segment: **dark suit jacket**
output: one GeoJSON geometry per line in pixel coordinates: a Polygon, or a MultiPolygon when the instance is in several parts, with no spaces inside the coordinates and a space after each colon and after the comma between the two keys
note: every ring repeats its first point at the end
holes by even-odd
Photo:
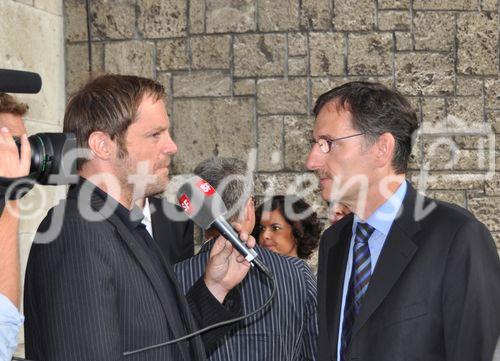
{"type": "MultiPolygon", "coordinates": [[[[26,319],[25,328],[27,358],[43,361],[70,361],[85,360],[92,361],[131,360],[157,361],[172,360],[201,360],[205,358],[204,346],[200,337],[124,358],[123,352],[161,343],[184,335],[200,327],[233,317],[241,312],[241,298],[233,298],[231,313],[210,294],[202,279],[191,290],[187,297],[183,296],[170,266],[162,259],[163,269],[159,269],[158,263],[152,262],[150,256],[125,224],[95,192],[80,198],[80,203],[94,210],[95,222],[83,218],[78,208],[79,190],[89,188],[86,182],[70,188],[67,199],[51,210],[40,227],[31,250],[26,274],[24,307],[26,319]],[[62,219],[62,227],[53,241],[47,244],[43,234],[58,219],[62,219]],[[161,272],[165,272],[166,278],[161,276],[161,272]],[[63,218],[60,211],[65,211],[63,218]]],[[[228,329],[221,328],[203,338],[207,347],[217,341],[228,329]]]]}
{"type": "MultiPolygon", "coordinates": [[[[263,248],[256,246],[256,250],[263,263],[273,272],[277,285],[277,291],[276,296],[269,307],[253,317],[241,321],[233,332],[225,335],[211,354],[209,360],[216,361],[236,360],[241,361],[301,361],[317,359],[317,339],[318,333],[317,318],[316,279],[306,263],[299,258],[282,256],[263,248]]],[[[247,276],[238,287],[242,293],[244,313],[248,314],[262,306],[268,300],[271,291],[270,280],[254,266],[247,276]]],[[[180,263],[176,264],[174,268],[185,293],[203,273],[214,241],[205,243],[197,255],[180,263]]]]}
{"type": "MultiPolygon", "coordinates": [[[[394,221],[373,274],[359,314],[353,327],[353,333],[348,350],[347,360],[401,361],[406,360],[435,361],[439,360],[458,361],[490,361],[500,330],[500,264],[497,252],[489,231],[468,212],[456,206],[442,202],[436,202],[436,207],[424,219],[414,220],[415,203],[420,210],[415,190],[409,185],[401,216],[394,221]]],[[[319,354],[321,360],[336,360],[342,290],[352,228],[353,216],[349,215],[325,231],[320,244],[318,279],[319,321],[319,354]]],[[[426,199],[424,203],[428,205],[431,200],[426,199]]]]}
{"type": "Polygon", "coordinates": [[[194,229],[193,222],[189,220],[186,215],[186,220],[173,220],[168,217],[171,211],[181,215],[183,210],[163,199],[152,197],[148,198],[151,209],[151,217],[153,233],[154,238],[167,261],[171,265],[191,257],[194,255],[194,229]]]}

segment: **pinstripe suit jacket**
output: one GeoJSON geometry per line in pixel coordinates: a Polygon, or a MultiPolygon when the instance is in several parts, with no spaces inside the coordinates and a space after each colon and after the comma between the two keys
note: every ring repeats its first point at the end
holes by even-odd
{"type": "MultiPolygon", "coordinates": [[[[316,360],[318,327],[317,320],[316,279],[304,261],[298,258],[284,257],[260,247],[256,246],[256,250],[262,260],[274,274],[277,284],[277,294],[270,307],[253,317],[242,321],[236,330],[230,334],[225,335],[208,360],[225,360],[254,361],[258,360],[273,361],[316,360]]],[[[248,314],[264,304],[270,295],[270,282],[258,269],[252,268],[247,276],[239,286],[242,296],[244,313],[248,314]]],[[[174,269],[185,293],[203,272],[214,240],[206,243],[196,256],[175,265],[174,269]]]]}
{"type": "MultiPolygon", "coordinates": [[[[211,295],[201,278],[184,298],[170,266],[162,258],[163,269],[159,269],[139,241],[116,213],[110,210],[103,197],[92,191],[89,197],[96,221],[83,219],[76,203],[87,198],[78,194],[81,189],[88,189],[88,183],[81,182],[69,190],[68,199],[52,209],[41,224],[30,253],[25,283],[26,351],[28,358],[43,361],[109,361],[114,360],[147,361],[181,360],[185,361],[205,359],[205,350],[200,336],[186,341],[127,357],[122,356],[124,352],[167,341],[214,322],[232,318],[241,312],[241,298],[233,296],[233,308],[231,313],[211,295]],[[62,209],[65,209],[61,232],[52,242],[44,244],[43,234],[62,209]],[[164,284],[166,278],[170,284],[164,284]]],[[[221,328],[203,338],[207,346],[219,339],[228,329],[221,328]]]]}

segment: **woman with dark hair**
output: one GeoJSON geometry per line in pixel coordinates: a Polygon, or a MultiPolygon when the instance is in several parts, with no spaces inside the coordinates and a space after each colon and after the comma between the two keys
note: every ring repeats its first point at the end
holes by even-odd
{"type": "Polygon", "coordinates": [[[293,195],[284,196],[280,195],[269,199],[259,206],[256,212],[256,219],[258,223],[253,232],[254,237],[258,241],[260,245],[282,255],[298,257],[304,259],[308,259],[319,244],[321,226],[316,214],[309,205],[302,199],[293,195]]]}

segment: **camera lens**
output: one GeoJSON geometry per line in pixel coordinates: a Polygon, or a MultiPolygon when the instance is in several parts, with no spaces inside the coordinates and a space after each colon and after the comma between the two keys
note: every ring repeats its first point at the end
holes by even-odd
{"type": "MultiPolygon", "coordinates": [[[[76,139],[73,133],[39,133],[28,137],[31,150],[31,155],[30,178],[36,180],[39,184],[46,185],[59,185],[69,183],[76,174],[76,159],[66,159],[65,155],[72,150],[76,148],[76,139]],[[58,176],[58,177],[51,177],[51,175],[58,176]]],[[[19,150],[21,146],[19,138],[14,138],[19,150]]]]}

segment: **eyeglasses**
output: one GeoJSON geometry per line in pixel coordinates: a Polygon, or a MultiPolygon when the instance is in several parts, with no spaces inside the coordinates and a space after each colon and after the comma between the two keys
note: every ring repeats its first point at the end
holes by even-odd
{"type": "Polygon", "coordinates": [[[313,139],[311,141],[312,144],[317,143],[321,152],[325,154],[330,152],[334,143],[337,141],[355,137],[366,134],[364,132],[362,133],[358,133],[353,135],[342,137],[330,139],[321,138],[317,140],[313,139]]]}

